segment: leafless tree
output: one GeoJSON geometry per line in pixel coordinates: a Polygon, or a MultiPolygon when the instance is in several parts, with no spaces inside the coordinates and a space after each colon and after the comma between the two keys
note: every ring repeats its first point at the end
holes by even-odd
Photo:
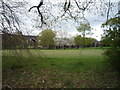
{"type": "Polygon", "coordinates": [[[50,4],[48,5],[46,1],[45,3],[45,0],[41,0],[39,4],[35,6],[32,6],[29,10],[30,12],[33,8],[37,8],[37,11],[40,16],[41,20],[40,18],[41,25],[39,26],[42,27],[44,25],[50,25],[50,23],[48,24],[47,22],[46,15],[50,18],[52,17],[55,19],[51,19],[51,22],[50,20],[48,21],[52,23],[55,21],[60,20],[58,19],[62,20],[66,20],[67,22],[68,18],[74,19],[72,20],[75,20],[75,22],[79,22],[79,19],[83,19],[86,20],[85,16],[86,12],[97,13],[95,14],[105,15],[107,19],[106,19],[107,21],[110,15],[110,11],[112,11],[112,7],[114,6],[114,2],[113,4],[110,0],[106,1],[108,0],[83,0],[82,1],[78,0],[63,0],[65,1],[60,3],[54,4],[53,4],[49,2],[50,4]],[[49,7],[49,6],[54,7],[55,10],[56,6],[58,8],[60,12],[59,13],[58,11],[59,15],[56,15],[56,16],[45,8],[45,7],[49,7]],[[45,13],[46,13],[48,14],[44,14],[45,13]]]}
{"type": "Polygon", "coordinates": [[[25,4],[25,2],[14,2],[16,1],[12,2],[14,1],[8,1],[6,2],[2,0],[0,2],[0,22],[1,22],[0,26],[0,30],[2,33],[6,33],[13,34],[15,32],[21,32],[20,28],[20,24],[21,22],[17,14],[16,13],[16,9],[19,7],[23,7],[25,4]]]}
{"type": "Polygon", "coordinates": [[[6,2],[2,0],[0,2],[1,6],[0,4],[0,23],[1,21],[0,26],[0,34],[3,34],[2,39],[3,48],[15,49],[17,47],[22,47],[24,44],[23,45],[24,41],[23,43],[24,37],[22,35],[22,30],[20,28],[21,22],[17,14],[16,13],[16,9],[25,5],[25,2],[18,2],[8,1],[6,2]]]}

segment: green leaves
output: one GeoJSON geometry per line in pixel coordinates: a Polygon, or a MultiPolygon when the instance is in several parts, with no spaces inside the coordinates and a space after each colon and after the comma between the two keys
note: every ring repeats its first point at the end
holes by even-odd
{"type": "Polygon", "coordinates": [[[110,19],[106,22],[102,24],[102,27],[109,26],[111,27],[118,26],[120,27],[120,17],[114,17],[116,18],[112,18],[110,19]]]}
{"type": "Polygon", "coordinates": [[[80,36],[82,35],[79,35],[74,38],[75,45],[80,46],[86,45],[84,46],[92,45],[94,43],[95,39],[94,38],[90,38],[84,37],[86,38],[83,37],[80,36]],[[85,39],[85,43],[84,44],[83,38],[85,39]]]}
{"type": "Polygon", "coordinates": [[[115,17],[108,20],[108,21],[102,24],[103,27],[107,27],[107,29],[105,31],[105,36],[102,38],[104,38],[104,42],[106,42],[110,44],[111,48],[107,50],[106,50],[104,54],[107,56],[108,63],[112,66],[112,68],[120,73],[120,64],[119,66],[120,61],[119,57],[120,53],[120,17],[115,17]]]}
{"type": "Polygon", "coordinates": [[[110,19],[106,22],[102,24],[102,27],[106,27],[105,34],[103,38],[104,38],[104,41],[107,40],[105,41],[111,45],[111,46],[115,48],[120,47],[120,42],[119,44],[120,40],[120,17],[114,17],[116,18],[112,18],[110,19]]]}
{"type": "Polygon", "coordinates": [[[38,38],[40,42],[39,43],[40,45],[45,47],[54,46],[54,43],[55,45],[54,39],[56,35],[57,34],[50,29],[45,29],[47,30],[43,30],[40,34],[40,37],[38,38]]]}
{"type": "Polygon", "coordinates": [[[83,44],[83,50],[84,48],[84,47],[86,44],[85,38],[86,34],[89,34],[91,33],[89,31],[91,30],[91,26],[90,26],[89,22],[83,22],[85,23],[80,23],[80,25],[77,29],[78,31],[82,33],[83,39],[82,44],[83,42],[82,46],[83,44]],[[88,33],[88,32],[89,32],[89,33],[88,33]]]}
{"type": "Polygon", "coordinates": [[[79,32],[88,31],[92,28],[91,27],[89,23],[81,23],[79,27],[77,29],[79,32]]]}

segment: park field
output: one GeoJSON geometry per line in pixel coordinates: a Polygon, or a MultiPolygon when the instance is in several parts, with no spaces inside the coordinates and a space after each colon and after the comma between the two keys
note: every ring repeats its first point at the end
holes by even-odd
{"type": "Polygon", "coordinates": [[[93,48],[94,49],[89,49],[81,50],[83,49],[67,50],[15,50],[3,50],[2,53],[2,65],[3,85],[7,85],[14,88],[27,88],[31,87],[38,88],[111,88],[118,87],[118,82],[117,72],[113,72],[111,68],[106,64],[104,55],[103,54],[104,50],[103,49],[99,49],[93,48]]]}

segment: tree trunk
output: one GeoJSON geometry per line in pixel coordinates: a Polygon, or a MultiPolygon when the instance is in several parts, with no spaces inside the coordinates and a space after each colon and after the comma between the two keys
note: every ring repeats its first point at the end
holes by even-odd
{"type": "Polygon", "coordinates": [[[83,32],[83,51],[85,47],[85,29],[83,32]]]}

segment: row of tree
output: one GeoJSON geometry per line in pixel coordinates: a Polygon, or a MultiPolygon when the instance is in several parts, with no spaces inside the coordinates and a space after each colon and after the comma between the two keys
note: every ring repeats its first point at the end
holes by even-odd
{"type": "Polygon", "coordinates": [[[16,32],[13,34],[6,34],[8,33],[1,34],[2,36],[2,43],[3,49],[22,49],[37,48],[38,46],[42,48],[54,48],[58,49],[62,48],[66,49],[64,48],[72,48],[87,47],[95,46],[95,44],[97,40],[93,38],[83,37],[80,35],[75,36],[71,36],[67,31],[62,30],[54,31],[50,29],[45,29],[47,30],[43,30],[39,35],[40,36],[34,36],[24,35],[20,32],[16,32]]]}
{"type": "Polygon", "coordinates": [[[76,46],[88,46],[86,47],[94,46],[95,41],[98,41],[96,39],[92,38],[85,37],[85,38],[80,35],[76,36],[75,35],[74,41],[76,46]]]}
{"type": "Polygon", "coordinates": [[[80,35],[79,35],[72,37],[59,37],[57,34],[57,32],[51,30],[51,29],[48,29],[44,30],[41,32],[39,38],[38,36],[39,46],[45,47],[43,48],[48,48],[56,46],[62,46],[66,47],[67,46],[71,46],[71,48],[74,46],[78,46],[82,47],[86,46],[84,47],[90,47],[94,45],[95,41],[97,41],[97,40],[93,38],[83,37],[80,35]]]}

